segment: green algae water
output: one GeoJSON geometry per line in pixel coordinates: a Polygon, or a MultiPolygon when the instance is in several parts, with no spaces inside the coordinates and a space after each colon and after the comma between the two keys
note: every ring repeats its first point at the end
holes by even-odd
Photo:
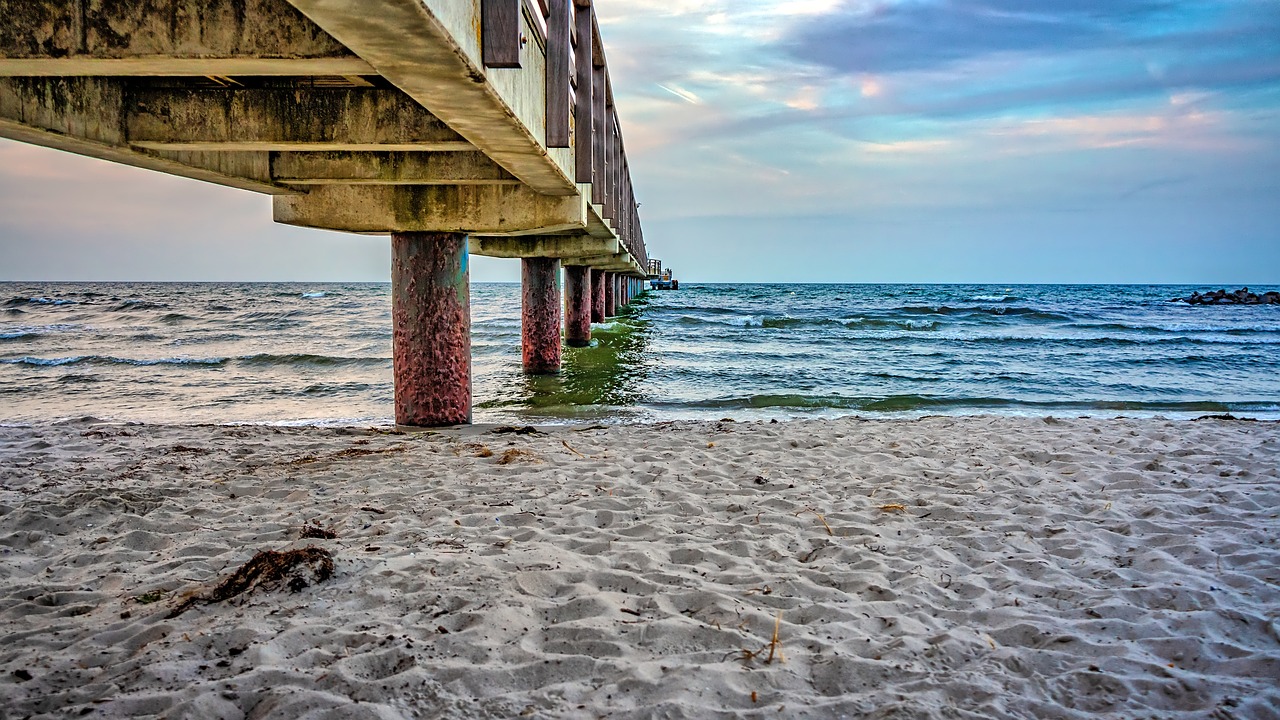
{"type": "MultiPolygon", "coordinates": [[[[475,284],[471,290],[475,421],[532,423],[651,421],[681,418],[778,419],[835,415],[900,416],[947,414],[1196,415],[1227,412],[1256,417],[1280,418],[1280,306],[1193,307],[1167,301],[1208,287],[1174,286],[846,285],[683,285],[679,291],[647,293],[608,323],[594,325],[591,347],[564,349],[564,370],[557,376],[529,377],[521,369],[518,284],[475,284]]],[[[390,296],[387,284],[5,283],[0,285],[0,423],[30,423],[87,415],[124,421],[315,424],[388,424],[392,415],[390,296]]]]}

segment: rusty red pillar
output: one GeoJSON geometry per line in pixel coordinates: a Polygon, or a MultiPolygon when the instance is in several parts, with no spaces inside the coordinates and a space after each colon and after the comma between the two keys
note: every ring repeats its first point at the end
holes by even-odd
{"type": "Polygon", "coordinates": [[[615,273],[609,272],[604,274],[605,298],[605,306],[604,311],[605,317],[612,317],[616,315],[617,286],[617,277],[615,273]]]}
{"type": "Polygon", "coordinates": [[[558,258],[522,258],[522,346],[523,366],[526,373],[535,374],[553,374],[559,372],[561,365],[561,311],[559,278],[561,264],[558,258]]]}
{"type": "Polygon", "coordinates": [[[592,304],[591,316],[592,322],[604,322],[605,318],[605,275],[604,271],[596,269],[590,269],[591,280],[592,304]]]}
{"type": "Polygon", "coordinates": [[[471,419],[471,373],[468,250],[467,235],[460,233],[407,232],[392,234],[392,293],[394,396],[396,424],[425,427],[469,423],[471,419]]]}
{"type": "Polygon", "coordinates": [[[589,345],[591,337],[591,313],[593,302],[590,269],[585,266],[565,266],[564,289],[565,343],[573,347],[581,347],[589,345]]]}

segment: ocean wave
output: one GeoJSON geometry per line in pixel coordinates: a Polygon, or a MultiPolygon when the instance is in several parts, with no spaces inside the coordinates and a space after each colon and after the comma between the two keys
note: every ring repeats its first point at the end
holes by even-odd
{"type": "Polygon", "coordinates": [[[1024,306],[1001,307],[981,306],[965,306],[955,307],[943,305],[937,306],[924,306],[914,305],[898,308],[899,312],[914,315],[928,315],[933,314],[946,316],[969,317],[992,316],[1011,316],[1024,321],[1069,322],[1073,320],[1072,316],[1024,306]]]}
{"type": "Polygon", "coordinates": [[[1267,346],[1280,344],[1280,338],[1273,339],[1218,337],[1161,336],[1109,336],[1087,337],[1037,336],[1016,336],[1012,335],[990,336],[922,336],[918,334],[879,337],[871,336],[853,338],[849,342],[861,342],[873,345],[902,343],[913,344],[925,343],[939,347],[980,345],[985,346],[1042,346],[1048,348],[1072,348],[1147,347],[1185,345],[1233,348],[1258,345],[1267,346]]]}
{"type": "Polygon", "coordinates": [[[1021,297],[1013,295],[977,295],[968,299],[968,302],[1014,302],[1024,300],[1021,297]]]}
{"type": "Polygon", "coordinates": [[[760,319],[759,326],[765,328],[783,329],[787,328],[806,327],[843,326],[839,320],[823,318],[766,317],[765,317],[760,319]]]}
{"type": "Polygon", "coordinates": [[[683,315],[676,319],[677,323],[685,325],[712,325],[747,328],[783,329],[802,328],[841,327],[851,329],[863,327],[882,327],[916,331],[921,330],[936,330],[941,326],[937,321],[899,320],[886,320],[874,318],[842,318],[738,315],[726,314],[716,318],[701,317],[694,315],[683,315]]]}
{"type": "Polygon", "coordinates": [[[160,303],[144,300],[135,300],[132,299],[119,302],[108,309],[113,312],[123,312],[141,310],[151,310],[168,309],[170,306],[164,303],[160,303]]]}
{"type": "Polygon", "coordinates": [[[391,357],[352,357],[332,356],[300,353],[288,354],[268,354],[264,353],[235,358],[238,362],[249,365],[277,365],[286,366],[295,365],[318,366],[357,366],[362,365],[381,366],[392,362],[391,357]]]}
{"type": "Polygon", "coordinates": [[[1280,323],[1269,325],[1229,326],[1192,323],[1147,323],[1103,322],[1099,323],[1081,322],[1073,322],[1069,327],[1087,330],[1109,330],[1125,332],[1168,333],[1213,333],[1239,336],[1260,335],[1275,335],[1280,337],[1280,323]]]}
{"type": "Polygon", "coordinates": [[[721,319],[715,319],[690,315],[682,315],[675,319],[675,322],[682,325],[714,325],[740,327],[748,327],[754,324],[758,326],[760,319],[754,316],[732,315],[727,316],[721,319]]]}
{"type": "Polygon", "coordinates": [[[65,385],[89,384],[102,382],[101,376],[93,374],[77,374],[73,373],[61,377],[57,379],[58,384],[65,385]]]}
{"type": "Polygon", "coordinates": [[[690,305],[673,304],[661,306],[650,311],[652,315],[663,315],[686,314],[691,311],[709,315],[741,315],[740,311],[722,308],[699,305],[690,305]]]}
{"type": "Polygon", "coordinates": [[[108,356],[88,355],[53,358],[27,357],[12,359],[0,359],[0,364],[40,367],[53,367],[87,365],[161,366],[165,365],[186,366],[221,366],[228,362],[228,358],[182,358],[136,359],[108,356]]]}
{"type": "Polygon", "coordinates": [[[315,292],[305,292],[300,295],[303,298],[312,299],[317,298],[321,298],[325,297],[328,293],[321,291],[315,292]]]}
{"type": "Polygon", "coordinates": [[[179,313],[167,313],[159,318],[159,321],[169,324],[174,324],[196,320],[193,317],[179,313]]]}
{"type": "Polygon", "coordinates": [[[33,340],[49,334],[71,332],[81,330],[82,326],[75,324],[52,324],[50,325],[22,325],[12,326],[5,331],[0,333],[0,341],[10,341],[33,340]]]}
{"type": "Polygon", "coordinates": [[[934,331],[943,328],[943,323],[936,320],[893,320],[878,318],[849,318],[840,321],[846,328],[853,329],[864,327],[894,328],[912,331],[934,331]]]}
{"type": "Polygon", "coordinates": [[[13,296],[2,305],[7,308],[15,308],[26,305],[48,305],[57,306],[78,304],[76,301],[62,298],[52,298],[40,296],[35,297],[13,296]]]}
{"type": "Polygon", "coordinates": [[[995,397],[950,397],[907,394],[873,397],[860,397],[790,394],[761,394],[735,397],[725,397],[685,403],[662,403],[656,405],[697,409],[731,410],[776,409],[819,410],[825,409],[873,412],[950,411],[992,410],[1007,411],[1025,410],[1038,412],[1055,411],[1208,412],[1274,412],[1277,403],[1260,402],[1186,401],[1138,401],[1098,399],[1082,400],[1043,401],[995,397]]]}
{"type": "Polygon", "coordinates": [[[244,313],[236,317],[236,321],[246,323],[255,324],[278,323],[287,321],[290,323],[297,322],[293,319],[302,313],[302,310],[295,309],[279,312],[256,311],[244,313]]]}
{"type": "Polygon", "coordinates": [[[369,390],[375,386],[368,383],[351,382],[349,383],[318,383],[310,385],[302,389],[301,394],[309,396],[328,396],[357,394],[369,390]]]}

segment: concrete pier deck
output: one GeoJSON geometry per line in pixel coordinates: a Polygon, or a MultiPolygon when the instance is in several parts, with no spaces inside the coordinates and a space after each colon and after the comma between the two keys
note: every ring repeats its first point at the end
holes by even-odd
{"type": "Polygon", "coordinates": [[[438,331],[466,305],[465,299],[440,300],[467,289],[466,254],[526,259],[526,321],[538,324],[524,334],[527,371],[554,372],[559,366],[559,319],[570,318],[572,344],[590,341],[583,317],[604,317],[604,299],[627,298],[619,289],[645,277],[648,260],[598,22],[588,0],[121,0],[32,0],[0,4],[0,137],[271,195],[277,223],[393,237],[398,422],[415,425],[450,424],[470,415],[469,345],[453,332],[437,343],[438,331]],[[560,266],[573,281],[561,313],[560,266]]]}

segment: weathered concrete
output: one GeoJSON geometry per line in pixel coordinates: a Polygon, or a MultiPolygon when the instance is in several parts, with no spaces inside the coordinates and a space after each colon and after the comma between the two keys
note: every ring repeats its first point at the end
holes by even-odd
{"type": "Polygon", "coordinates": [[[617,315],[617,296],[618,276],[612,272],[604,272],[604,282],[605,306],[604,311],[605,317],[613,317],[617,315]]]}
{"type": "Polygon", "coordinates": [[[241,76],[374,75],[377,71],[282,0],[149,0],[142,2],[87,0],[9,0],[0,4],[0,76],[89,76],[112,75],[155,76],[241,76]]]}
{"type": "Polygon", "coordinates": [[[583,266],[564,266],[565,343],[573,347],[583,347],[590,344],[593,300],[590,268],[583,266]]]}
{"type": "Polygon", "coordinates": [[[559,259],[534,257],[522,259],[522,358],[525,372],[532,374],[553,374],[559,372],[561,365],[561,326],[560,263],[559,259]]]}
{"type": "Polygon", "coordinates": [[[491,234],[546,234],[582,230],[586,226],[585,204],[582,198],[541,195],[524,186],[463,185],[459,186],[375,185],[316,185],[306,195],[275,197],[274,216],[276,221],[286,224],[373,234],[402,231],[469,232],[491,234]]]}
{"type": "Polygon", "coordinates": [[[423,427],[469,423],[471,419],[471,380],[469,283],[466,236],[460,233],[397,233],[392,235],[392,300],[396,424],[423,427]]]}
{"type": "MultiPolygon", "coordinates": [[[[520,49],[519,68],[482,69],[477,4],[442,0],[55,0],[0,1],[0,136],[229,186],[288,197],[275,211],[282,222],[351,232],[462,231],[495,237],[562,236],[555,240],[499,240],[492,237],[473,242],[473,251],[509,257],[562,257],[624,273],[645,260],[637,225],[625,212],[631,197],[616,126],[602,44],[590,5],[573,1],[579,75],[591,78],[577,89],[588,123],[572,122],[567,147],[543,147],[546,117],[546,40],[531,19],[538,3],[525,2],[519,30],[531,41],[520,49]],[[579,151],[590,170],[583,183],[568,182],[579,151]],[[318,18],[322,17],[355,40],[333,35],[318,18]],[[513,192],[472,192],[468,186],[492,186],[513,192]],[[582,204],[547,198],[547,194],[581,198],[582,204]],[[477,210],[476,202],[497,203],[477,210]]],[[[568,71],[560,45],[557,72],[568,71]]]]}
{"type": "Polygon", "coordinates": [[[592,268],[591,272],[592,304],[591,316],[592,322],[604,322],[606,318],[605,305],[606,307],[605,294],[605,271],[592,268]]]}
{"type": "Polygon", "coordinates": [[[479,152],[326,152],[274,152],[270,159],[270,171],[273,181],[293,185],[335,184],[476,185],[517,185],[519,180],[479,152]]]}
{"type": "Polygon", "coordinates": [[[625,249],[620,249],[620,252],[611,255],[593,256],[585,256],[563,259],[567,263],[579,264],[628,274],[641,272],[639,264],[625,249]]]}
{"type": "Polygon", "coordinates": [[[581,256],[585,254],[606,253],[617,253],[619,248],[617,239],[602,239],[587,235],[526,235],[507,237],[471,235],[471,254],[499,257],[520,258],[533,256],[561,258],[581,256]]]}
{"type": "Polygon", "coordinates": [[[313,89],[188,89],[132,87],[125,93],[126,137],[132,146],[155,149],[196,150],[454,151],[475,149],[466,140],[401,92],[371,88],[313,89]]]}
{"type": "Polygon", "coordinates": [[[176,175],[268,194],[294,194],[297,190],[274,184],[270,177],[266,153],[257,158],[234,154],[187,154],[143,151],[129,144],[125,132],[124,98],[125,86],[121,81],[101,78],[0,78],[0,137],[176,175]]]}

